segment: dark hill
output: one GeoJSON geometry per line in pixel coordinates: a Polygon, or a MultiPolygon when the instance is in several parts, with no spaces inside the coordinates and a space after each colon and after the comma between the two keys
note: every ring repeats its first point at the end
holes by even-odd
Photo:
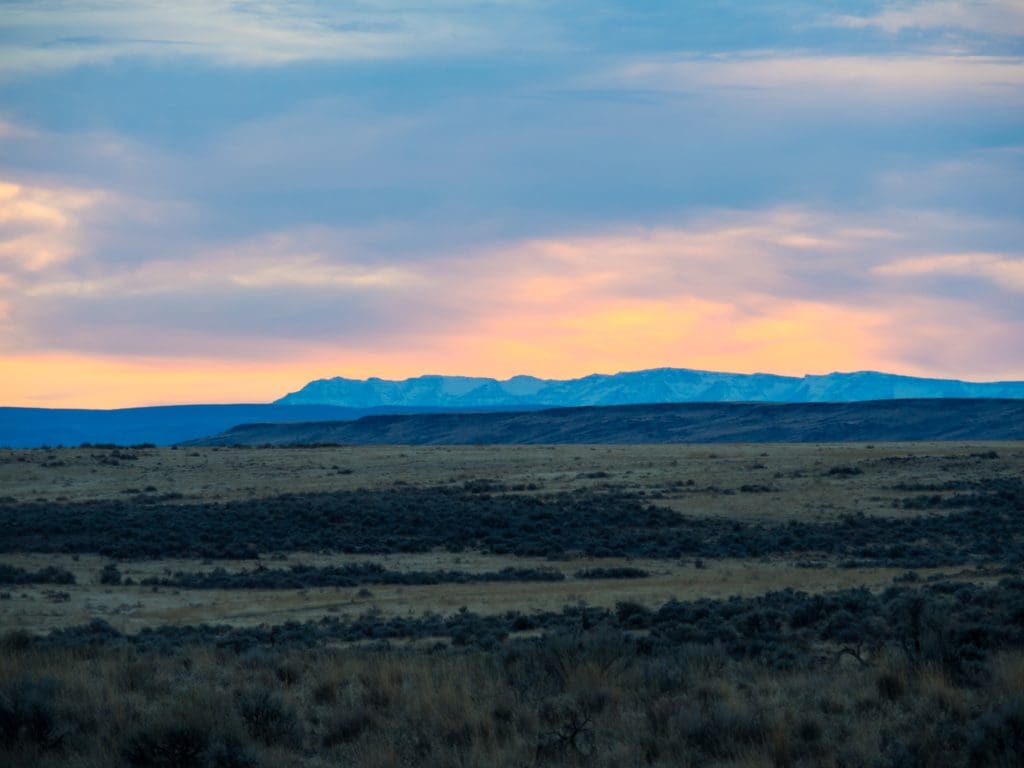
{"type": "Polygon", "coordinates": [[[318,405],[225,404],[221,405],[188,405],[158,406],[105,410],[0,407],[0,447],[21,448],[64,445],[75,446],[84,443],[113,443],[124,445],[147,443],[170,445],[224,431],[238,424],[256,422],[272,423],[320,420],[351,420],[375,413],[419,413],[440,409],[400,407],[354,408],[318,405]]]}
{"type": "Polygon", "coordinates": [[[328,421],[281,424],[244,424],[217,435],[190,443],[194,445],[399,444],[710,443],[721,442],[810,442],[961,440],[1024,440],[1024,401],[987,399],[915,399],[838,403],[693,403],[567,408],[511,413],[458,413],[370,416],[351,421],[328,421]]]}

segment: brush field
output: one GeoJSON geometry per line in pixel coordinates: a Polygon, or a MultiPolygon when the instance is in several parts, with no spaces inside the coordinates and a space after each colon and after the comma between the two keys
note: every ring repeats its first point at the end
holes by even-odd
{"type": "Polygon", "coordinates": [[[895,766],[1018,766],[1024,756],[1024,443],[976,443],[417,447],[179,448],[92,446],[0,452],[0,764],[35,766],[536,766],[546,765],[895,766]]]}

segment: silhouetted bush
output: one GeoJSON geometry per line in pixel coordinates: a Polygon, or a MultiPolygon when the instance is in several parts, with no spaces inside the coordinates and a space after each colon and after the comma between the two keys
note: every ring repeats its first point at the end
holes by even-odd
{"type": "Polygon", "coordinates": [[[74,584],[76,580],[72,573],[59,567],[49,566],[34,572],[21,568],[0,563],[0,584],[74,584]]]}
{"type": "Polygon", "coordinates": [[[107,585],[120,585],[122,582],[122,576],[116,564],[106,564],[101,571],[100,576],[100,583],[107,585]]]}
{"type": "Polygon", "coordinates": [[[234,736],[217,734],[211,727],[198,723],[156,722],[128,736],[123,751],[124,760],[133,768],[254,768],[258,764],[255,755],[234,736]]]}
{"type": "Polygon", "coordinates": [[[55,699],[57,684],[54,680],[19,677],[0,684],[0,744],[7,748],[24,745],[43,751],[53,750],[59,748],[66,734],[60,728],[56,711],[55,699]]]}
{"type": "Polygon", "coordinates": [[[1024,694],[1020,694],[997,710],[984,713],[975,722],[968,735],[968,763],[971,768],[999,768],[1024,765],[1024,694]]]}
{"type": "Polygon", "coordinates": [[[861,468],[853,466],[833,466],[828,470],[827,475],[835,477],[846,477],[864,474],[861,468]]]}
{"type": "Polygon", "coordinates": [[[188,589],[299,589],[317,587],[357,587],[367,585],[426,585],[448,583],[535,581],[551,582],[564,580],[564,573],[550,569],[526,568],[506,568],[499,571],[478,573],[446,570],[430,571],[392,571],[374,563],[356,563],[339,566],[318,567],[305,565],[294,565],[287,569],[269,569],[261,566],[249,571],[229,572],[221,568],[208,572],[178,572],[168,577],[149,577],[139,582],[145,586],[161,586],[188,589]]]}
{"type": "Polygon", "coordinates": [[[327,721],[322,738],[322,744],[326,747],[332,747],[354,741],[374,727],[377,719],[373,711],[365,707],[361,707],[353,711],[347,711],[336,714],[327,721]]]}
{"type": "Polygon", "coordinates": [[[574,573],[575,577],[583,579],[628,579],[645,578],[650,576],[649,572],[639,568],[625,567],[600,567],[580,570],[574,573]]]}
{"type": "Polygon", "coordinates": [[[281,696],[266,689],[259,689],[244,692],[238,695],[238,709],[249,733],[253,738],[268,746],[286,746],[295,748],[301,745],[303,736],[303,729],[297,713],[285,703],[281,696]]]}

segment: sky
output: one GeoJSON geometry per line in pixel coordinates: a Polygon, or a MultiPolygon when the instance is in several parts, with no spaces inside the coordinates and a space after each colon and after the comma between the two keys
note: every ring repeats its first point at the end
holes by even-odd
{"type": "Polygon", "coordinates": [[[0,405],[101,408],[168,403],[268,402],[318,377],[403,377],[429,373],[560,378],[664,366],[798,375],[867,369],[974,380],[1024,379],[1024,0],[893,2],[842,0],[537,1],[527,0],[143,2],[0,0],[0,405]]]}

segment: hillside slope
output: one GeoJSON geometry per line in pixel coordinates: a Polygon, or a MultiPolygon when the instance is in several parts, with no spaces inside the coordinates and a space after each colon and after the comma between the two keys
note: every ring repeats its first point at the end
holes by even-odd
{"type": "Polygon", "coordinates": [[[477,413],[370,416],[353,421],[241,425],[217,435],[190,443],[195,445],[386,444],[704,443],[727,442],[806,442],[1024,439],[1024,400],[951,399],[947,400],[918,399],[841,403],[768,404],[762,403],[690,403],[557,409],[511,413],[477,413]]]}

